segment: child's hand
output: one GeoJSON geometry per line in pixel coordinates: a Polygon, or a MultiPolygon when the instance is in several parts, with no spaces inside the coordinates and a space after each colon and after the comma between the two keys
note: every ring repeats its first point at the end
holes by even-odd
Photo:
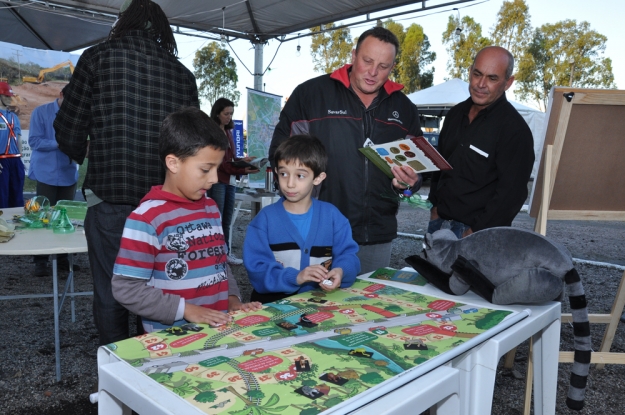
{"type": "Polygon", "coordinates": [[[335,268],[331,270],[326,274],[326,280],[332,283],[327,285],[323,283],[323,282],[319,284],[322,290],[327,291],[331,291],[339,288],[342,280],[343,272],[342,268],[335,268]]]}
{"type": "Polygon", "coordinates": [[[185,304],[184,319],[192,323],[202,323],[216,326],[219,325],[226,325],[232,321],[232,317],[225,313],[199,306],[186,302],[185,304]]]}
{"type": "Polygon", "coordinates": [[[237,296],[231,295],[229,298],[229,312],[241,310],[245,312],[249,312],[258,310],[262,309],[262,304],[259,302],[242,303],[237,296]]]}
{"type": "Polygon", "coordinates": [[[324,266],[320,265],[313,265],[305,268],[298,273],[296,281],[297,285],[301,285],[309,281],[320,283],[325,280],[327,275],[328,271],[324,266]]]}

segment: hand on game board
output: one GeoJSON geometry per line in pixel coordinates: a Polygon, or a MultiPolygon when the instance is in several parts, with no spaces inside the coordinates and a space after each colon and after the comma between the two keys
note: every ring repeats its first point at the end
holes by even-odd
{"type": "Polygon", "coordinates": [[[227,324],[232,321],[232,317],[226,313],[195,305],[185,301],[184,319],[192,323],[200,323],[209,324],[214,326],[227,324]]]}
{"type": "Polygon", "coordinates": [[[256,302],[242,303],[239,298],[235,295],[229,295],[229,306],[228,311],[230,312],[234,311],[241,310],[247,313],[248,312],[254,311],[262,309],[262,305],[260,302],[256,302]]]}
{"type": "Polygon", "coordinates": [[[298,273],[296,281],[299,286],[309,281],[320,283],[325,280],[327,275],[328,271],[323,265],[313,265],[305,268],[298,273]]]}
{"type": "Polygon", "coordinates": [[[326,281],[330,281],[332,284],[327,284],[323,282],[319,284],[322,290],[327,291],[331,291],[339,288],[343,277],[343,272],[342,268],[334,268],[326,274],[326,281]]]}

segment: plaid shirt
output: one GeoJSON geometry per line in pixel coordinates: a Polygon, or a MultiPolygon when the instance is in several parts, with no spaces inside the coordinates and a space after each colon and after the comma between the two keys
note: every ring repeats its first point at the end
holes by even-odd
{"type": "Polygon", "coordinates": [[[84,187],[92,190],[96,196],[110,203],[137,206],[144,195],[155,185],[162,184],[164,177],[164,167],[158,157],[158,142],[159,132],[163,119],[169,114],[183,107],[192,106],[199,108],[196,80],[191,72],[173,56],[151,39],[145,31],[131,31],[123,38],[101,43],[85,51],[78,62],[62,104],[54,123],[59,149],[82,165],[89,145],[89,161],[84,187]]]}

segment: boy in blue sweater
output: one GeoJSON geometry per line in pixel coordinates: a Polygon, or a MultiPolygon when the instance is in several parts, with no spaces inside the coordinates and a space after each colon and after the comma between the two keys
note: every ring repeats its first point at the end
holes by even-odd
{"type": "Polygon", "coordinates": [[[334,205],[312,198],[314,185],[320,185],[326,176],[327,153],[319,139],[305,135],[294,135],[277,147],[274,157],[274,170],[278,178],[283,197],[276,203],[262,209],[248,227],[243,249],[243,259],[253,290],[250,300],[264,303],[273,302],[297,293],[309,291],[318,287],[325,291],[351,286],[360,270],[360,263],[357,255],[358,245],[353,241],[349,222],[334,205]]]}

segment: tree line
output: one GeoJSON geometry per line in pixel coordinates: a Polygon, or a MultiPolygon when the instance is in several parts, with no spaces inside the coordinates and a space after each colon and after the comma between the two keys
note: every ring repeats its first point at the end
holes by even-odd
{"type": "MultiPolygon", "coordinates": [[[[449,56],[446,67],[448,78],[460,78],[468,82],[469,69],[477,52],[484,47],[491,45],[499,45],[509,50],[515,58],[515,93],[521,100],[534,102],[544,110],[547,105],[548,94],[553,86],[570,86],[586,88],[615,88],[611,59],[604,56],[607,37],[592,29],[588,22],[568,19],[532,28],[529,8],[524,0],[504,1],[497,15],[497,20],[487,36],[482,34],[482,26],[469,16],[450,16],[441,38],[449,56]]],[[[392,74],[391,79],[404,85],[406,94],[433,86],[435,54],[422,26],[414,23],[406,27],[399,23],[389,19],[377,23],[395,34],[399,40],[400,48],[392,74]]],[[[200,95],[211,103],[221,96],[229,96],[237,105],[240,95],[236,88],[237,81],[236,63],[227,50],[216,42],[212,42],[197,51],[193,62],[196,78],[200,81],[199,89],[200,95]]],[[[316,72],[330,73],[350,60],[352,50],[358,40],[352,38],[348,27],[336,27],[335,22],[311,28],[311,54],[316,72]]]]}

